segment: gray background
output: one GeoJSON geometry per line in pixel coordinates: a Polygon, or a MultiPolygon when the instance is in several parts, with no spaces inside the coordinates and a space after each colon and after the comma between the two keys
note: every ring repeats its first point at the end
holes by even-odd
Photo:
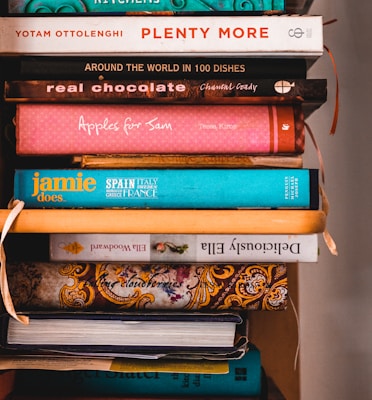
{"type": "MultiPolygon", "coordinates": [[[[372,3],[368,0],[353,1],[347,0],[314,0],[309,13],[324,15],[324,22],[336,18],[337,22],[324,27],[324,42],[331,50],[336,60],[339,77],[340,99],[338,129],[333,137],[328,134],[331,125],[335,101],[335,78],[330,57],[326,54],[310,69],[308,77],[328,78],[328,101],[307,120],[315,135],[325,161],[326,181],[325,187],[330,203],[330,211],[327,225],[337,244],[339,256],[332,256],[322,241],[318,264],[300,264],[299,304],[301,348],[300,365],[301,387],[301,400],[365,400],[372,399],[372,214],[372,78],[372,3]]],[[[310,139],[307,139],[304,162],[304,167],[316,167],[319,163],[310,139]]]]}

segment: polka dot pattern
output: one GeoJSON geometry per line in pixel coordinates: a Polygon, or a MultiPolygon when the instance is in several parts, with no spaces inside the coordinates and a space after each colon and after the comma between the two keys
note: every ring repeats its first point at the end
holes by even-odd
{"type": "Polygon", "coordinates": [[[263,153],[270,151],[270,126],[268,105],[152,105],[143,104],[139,105],[77,104],[19,104],[17,114],[17,154],[42,154],[46,155],[61,154],[130,153],[263,153]]]}

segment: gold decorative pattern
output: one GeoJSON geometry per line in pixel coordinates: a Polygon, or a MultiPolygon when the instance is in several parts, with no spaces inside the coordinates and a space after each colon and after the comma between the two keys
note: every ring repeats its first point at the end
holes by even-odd
{"type": "Polygon", "coordinates": [[[88,264],[84,265],[80,264],[66,264],[59,269],[59,273],[63,276],[66,276],[74,281],[72,285],[63,285],[60,291],[60,302],[62,307],[65,308],[77,309],[86,308],[93,304],[95,297],[95,290],[92,286],[89,281],[81,280],[81,278],[88,274],[91,266],[88,264]]]}

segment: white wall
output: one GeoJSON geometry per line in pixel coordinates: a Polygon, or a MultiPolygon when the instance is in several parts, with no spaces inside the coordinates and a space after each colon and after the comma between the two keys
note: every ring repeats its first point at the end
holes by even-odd
{"type": "MultiPolygon", "coordinates": [[[[308,77],[328,78],[328,102],[313,114],[308,120],[320,146],[325,163],[326,179],[325,187],[331,204],[328,222],[328,227],[337,244],[339,255],[335,257],[331,255],[322,241],[318,264],[300,264],[300,301],[301,363],[301,400],[372,400],[372,157],[372,2],[368,0],[315,0],[309,13],[324,15],[324,22],[337,17],[337,22],[324,27],[324,40],[336,59],[340,88],[340,106],[337,132],[333,137],[328,134],[332,119],[335,95],[335,77],[330,59],[326,53],[310,70],[308,77]]],[[[318,167],[318,162],[311,142],[308,138],[304,161],[304,167],[318,167]]]]}

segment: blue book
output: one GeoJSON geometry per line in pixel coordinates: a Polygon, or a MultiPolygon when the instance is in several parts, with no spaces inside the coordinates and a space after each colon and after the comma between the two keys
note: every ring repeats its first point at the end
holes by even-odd
{"type": "Polygon", "coordinates": [[[182,396],[200,398],[204,396],[226,396],[227,399],[236,396],[253,396],[261,394],[261,367],[260,352],[252,346],[241,359],[228,361],[230,371],[226,374],[167,373],[163,372],[135,372],[93,371],[69,371],[21,370],[17,371],[17,379],[16,383],[17,391],[42,395],[58,393],[62,394],[85,395],[126,396],[130,395],[143,396],[182,396]]]}
{"type": "Polygon", "coordinates": [[[318,170],[314,169],[21,169],[15,171],[14,186],[14,198],[25,202],[26,208],[140,208],[163,209],[232,209],[247,208],[270,209],[282,208],[319,209],[318,182],[318,170]]]}

